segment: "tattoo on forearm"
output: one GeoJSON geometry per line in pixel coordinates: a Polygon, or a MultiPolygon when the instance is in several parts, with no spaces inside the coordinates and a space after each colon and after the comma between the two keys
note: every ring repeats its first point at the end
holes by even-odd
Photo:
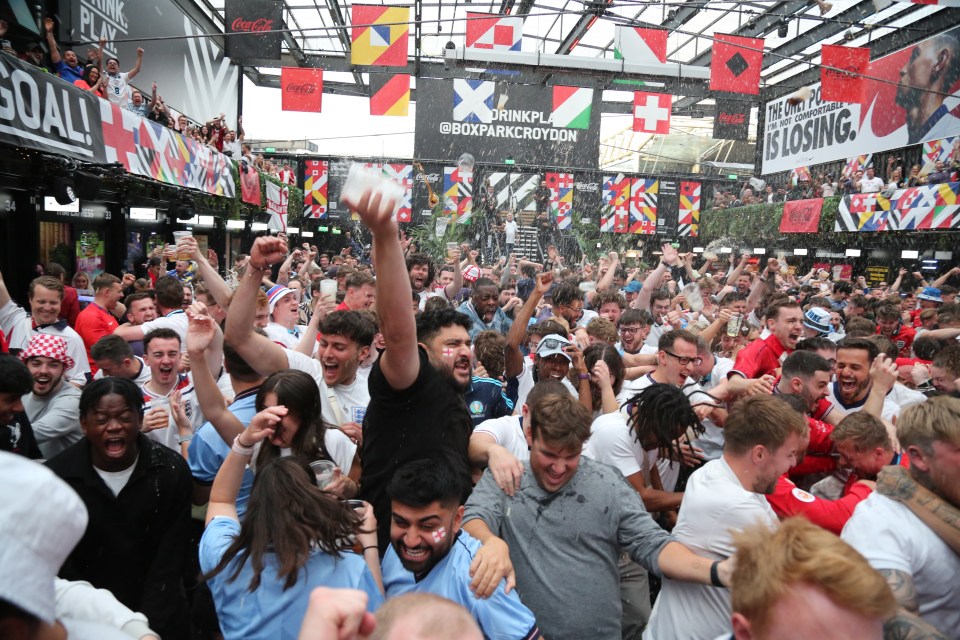
{"type": "Polygon", "coordinates": [[[905,572],[887,569],[880,569],[879,572],[885,579],[890,587],[899,605],[908,612],[915,614],[919,612],[919,600],[914,582],[911,575],[905,572]]]}
{"type": "Polygon", "coordinates": [[[948,636],[938,630],[915,615],[901,609],[896,615],[884,624],[884,640],[949,640],[948,636]]]}

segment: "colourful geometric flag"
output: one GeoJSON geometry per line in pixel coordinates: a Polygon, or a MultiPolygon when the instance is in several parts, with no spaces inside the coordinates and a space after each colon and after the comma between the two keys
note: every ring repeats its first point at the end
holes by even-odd
{"type": "Polygon", "coordinates": [[[593,98],[593,89],[577,87],[554,85],[553,90],[553,108],[551,122],[553,127],[558,127],[580,129],[589,129],[593,98]]]}
{"type": "Polygon", "coordinates": [[[400,206],[397,211],[397,222],[410,222],[412,219],[412,200],[413,178],[413,168],[412,164],[383,164],[381,168],[384,175],[401,185],[404,189],[404,198],[400,206]]]}
{"type": "Polygon", "coordinates": [[[353,4],[351,10],[351,22],[353,26],[351,30],[351,64],[373,66],[406,66],[408,61],[409,7],[393,7],[374,5],[363,5],[353,4]]]}
{"type": "Polygon", "coordinates": [[[615,176],[605,176],[601,197],[603,207],[601,211],[600,232],[610,232],[625,233],[628,227],[631,185],[631,179],[626,177],[622,173],[615,176]]]}
{"type": "Polygon", "coordinates": [[[329,163],[325,160],[305,160],[304,165],[304,202],[303,217],[315,219],[326,218],[328,211],[327,205],[328,177],[329,163]]]}
{"type": "Polygon", "coordinates": [[[665,63],[666,59],[668,31],[659,29],[649,29],[616,24],[614,39],[614,54],[616,59],[622,59],[629,63],[665,63]]]}
{"type": "Polygon", "coordinates": [[[715,34],[712,53],[709,90],[755,95],[759,95],[759,85],[762,66],[764,42],[763,38],[753,38],[722,34],[715,34]]]}
{"type": "Polygon", "coordinates": [[[864,84],[864,75],[867,71],[870,63],[870,49],[866,47],[847,47],[839,45],[830,45],[824,44],[821,48],[821,97],[822,101],[853,103],[860,103],[864,84]]]}
{"type": "Polygon", "coordinates": [[[678,218],[678,236],[698,237],[699,224],[701,211],[701,182],[683,181],[680,184],[680,200],[678,218]]]}
{"type": "Polygon", "coordinates": [[[460,224],[468,224],[472,215],[472,171],[461,171],[456,167],[444,167],[444,215],[452,217],[460,224]]]}
{"type": "Polygon", "coordinates": [[[628,233],[651,235],[656,232],[657,224],[657,205],[659,186],[659,181],[655,179],[634,178],[632,182],[630,203],[629,207],[630,223],[628,233]]]}
{"type": "Polygon", "coordinates": [[[633,120],[633,131],[654,134],[670,134],[670,120],[672,105],[672,94],[651,93],[636,91],[634,95],[633,120]]]}
{"type": "Polygon", "coordinates": [[[488,124],[492,122],[493,100],[495,88],[495,82],[469,79],[453,79],[453,120],[461,122],[484,123],[488,124]]]}
{"type": "Polygon", "coordinates": [[[323,81],[323,69],[282,67],[281,72],[282,111],[320,112],[322,105],[323,81]]]}
{"type": "Polygon", "coordinates": [[[468,12],[466,27],[466,48],[507,51],[521,51],[523,28],[523,16],[507,16],[468,12]]]}
{"type": "Polygon", "coordinates": [[[558,228],[562,230],[569,228],[572,224],[572,210],[574,179],[573,173],[563,173],[547,172],[544,177],[551,192],[550,203],[551,214],[555,219],[558,228]]]}
{"type": "Polygon", "coordinates": [[[409,111],[410,93],[410,74],[370,74],[370,114],[388,116],[407,116],[409,111]]]}

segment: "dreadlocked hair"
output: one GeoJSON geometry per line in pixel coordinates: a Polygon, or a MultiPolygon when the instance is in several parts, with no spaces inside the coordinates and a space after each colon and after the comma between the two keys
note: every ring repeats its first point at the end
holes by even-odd
{"type": "Polygon", "coordinates": [[[654,384],[634,396],[629,402],[630,407],[628,425],[636,441],[647,450],[656,446],[662,458],[673,460],[683,460],[678,438],[689,431],[696,437],[704,433],[705,429],[694,411],[690,401],[680,388],[667,384],[654,384]]]}

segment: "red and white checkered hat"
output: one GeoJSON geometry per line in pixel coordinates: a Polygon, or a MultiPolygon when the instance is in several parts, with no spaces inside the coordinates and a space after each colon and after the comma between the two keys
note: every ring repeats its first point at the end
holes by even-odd
{"type": "Polygon", "coordinates": [[[475,265],[468,265],[462,272],[462,276],[464,281],[469,282],[474,282],[481,277],[481,271],[479,267],[475,265]]]}
{"type": "Polygon", "coordinates": [[[19,357],[23,362],[30,358],[40,356],[47,357],[58,360],[64,364],[65,370],[71,369],[75,364],[74,360],[67,354],[67,344],[64,338],[58,336],[40,333],[36,333],[31,339],[26,349],[19,353],[19,357]]]}

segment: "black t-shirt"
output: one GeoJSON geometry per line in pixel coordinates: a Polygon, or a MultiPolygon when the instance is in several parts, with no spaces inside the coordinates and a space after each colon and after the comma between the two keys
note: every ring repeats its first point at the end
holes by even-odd
{"type": "Polygon", "coordinates": [[[381,370],[379,359],[374,365],[369,376],[368,387],[371,398],[364,417],[362,462],[363,466],[360,483],[360,496],[372,504],[378,524],[378,539],[382,555],[390,541],[391,504],[386,489],[395,471],[406,463],[422,459],[445,459],[463,474],[466,492],[471,485],[467,452],[472,423],[462,395],[456,391],[438,370],[431,365],[425,350],[419,347],[419,374],[410,388],[398,391],[391,388],[381,370]]]}
{"type": "Polygon", "coordinates": [[[9,424],[0,426],[0,451],[15,453],[31,459],[39,459],[43,457],[37,444],[33,430],[26,413],[21,412],[14,415],[14,420],[9,424]]]}

